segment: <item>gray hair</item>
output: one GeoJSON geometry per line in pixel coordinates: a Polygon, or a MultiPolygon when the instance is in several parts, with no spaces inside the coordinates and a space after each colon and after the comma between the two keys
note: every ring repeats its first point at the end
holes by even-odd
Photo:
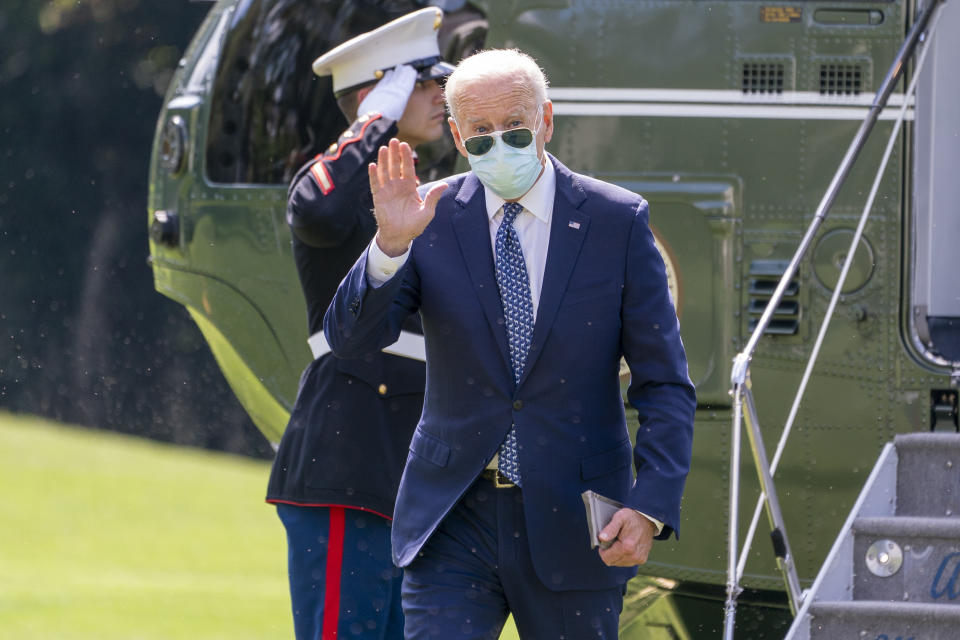
{"type": "Polygon", "coordinates": [[[520,77],[532,88],[538,106],[547,101],[547,93],[548,81],[543,71],[532,57],[516,49],[490,49],[481,51],[462,60],[445,82],[444,95],[448,111],[455,121],[459,122],[455,106],[458,94],[462,87],[478,79],[520,77]]]}

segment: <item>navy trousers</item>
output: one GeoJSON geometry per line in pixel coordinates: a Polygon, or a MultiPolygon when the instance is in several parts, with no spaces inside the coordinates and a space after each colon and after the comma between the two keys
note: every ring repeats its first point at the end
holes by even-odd
{"type": "MultiPolygon", "coordinates": [[[[551,591],[544,586],[531,564],[523,510],[522,492],[519,488],[497,489],[489,480],[477,481],[445,518],[415,559],[403,572],[403,605],[406,640],[497,640],[509,612],[513,615],[522,640],[585,640],[593,638],[615,640],[623,598],[622,588],[598,591],[551,591]]],[[[559,530],[556,535],[568,535],[559,530]]]]}
{"type": "Polygon", "coordinates": [[[277,504],[278,514],[286,529],[288,542],[288,570],[296,640],[403,640],[403,615],[400,602],[402,571],[393,565],[390,550],[390,522],[383,517],[359,510],[340,507],[305,507],[277,504]]]}

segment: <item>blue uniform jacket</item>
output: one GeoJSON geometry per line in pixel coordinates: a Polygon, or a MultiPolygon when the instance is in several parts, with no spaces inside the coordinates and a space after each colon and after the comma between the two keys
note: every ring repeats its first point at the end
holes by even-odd
{"type": "MultiPolygon", "coordinates": [[[[302,375],[295,405],[278,449],[267,489],[267,502],[306,506],[343,506],[362,509],[390,518],[412,432],[421,412],[425,375],[423,362],[370,349],[357,351],[356,357],[341,360],[328,353],[311,362],[302,375]]],[[[394,122],[375,113],[359,117],[331,147],[301,168],[291,183],[286,218],[291,228],[294,257],[307,306],[310,334],[322,331],[322,317],[341,280],[369,242],[376,230],[366,165],[398,130],[394,122]]],[[[410,316],[404,329],[419,333],[419,318],[410,316]]]]}
{"type": "Polygon", "coordinates": [[[648,203],[633,192],[572,172],[551,156],[558,176],[543,286],[531,345],[522,379],[515,385],[511,371],[504,317],[497,286],[482,186],[472,173],[452,177],[437,206],[435,219],[413,243],[409,259],[399,273],[377,290],[368,285],[363,254],[340,286],[324,319],[327,339],[338,356],[354,356],[393,340],[406,316],[420,311],[426,343],[427,381],[424,409],[412,441],[397,500],[392,540],[395,563],[405,567],[494,455],[512,423],[516,423],[526,519],[533,565],[544,585],[555,590],[610,588],[627,580],[635,570],[606,567],[590,546],[581,492],[589,488],[666,522],[663,538],[678,527],[681,496],[690,461],[695,397],[662,262],[648,226],[648,203]],[[617,372],[623,354],[633,374],[627,397],[640,414],[635,447],[630,445],[617,372]]]}

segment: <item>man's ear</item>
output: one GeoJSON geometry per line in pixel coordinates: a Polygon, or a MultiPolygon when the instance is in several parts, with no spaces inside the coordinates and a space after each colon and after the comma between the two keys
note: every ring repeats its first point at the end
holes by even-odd
{"type": "Polygon", "coordinates": [[[545,144],[551,140],[554,129],[553,107],[552,102],[548,100],[544,103],[543,108],[544,136],[544,142],[545,144]]]}
{"type": "Polygon", "coordinates": [[[464,157],[469,157],[463,145],[463,140],[456,123],[453,117],[448,117],[448,122],[455,145],[460,154],[464,157]]]}

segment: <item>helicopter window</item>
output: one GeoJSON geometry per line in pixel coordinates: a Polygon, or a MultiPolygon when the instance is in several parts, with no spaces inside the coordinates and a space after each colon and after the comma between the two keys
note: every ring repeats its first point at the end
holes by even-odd
{"type": "Polygon", "coordinates": [[[202,94],[206,85],[210,80],[215,69],[217,49],[216,43],[221,43],[230,16],[229,12],[224,12],[219,19],[210,41],[215,46],[207,46],[203,48],[185,87],[186,93],[191,94],[202,94]]]}
{"type": "MultiPolygon", "coordinates": [[[[333,98],[330,77],[316,77],[311,70],[312,60],[333,46],[432,2],[408,0],[348,0],[340,3],[327,0],[250,0],[238,4],[225,37],[213,86],[206,145],[206,173],[209,180],[219,183],[281,184],[288,182],[303,163],[327,147],[347,125],[333,98]]],[[[461,58],[467,47],[478,50],[486,33],[486,22],[477,14],[467,9],[448,15],[440,34],[441,49],[450,61],[461,58]],[[476,27],[465,36],[463,15],[469,16],[476,27]],[[447,28],[448,21],[457,29],[447,28]]],[[[428,174],[445,175],[451,172],[456,155],[450,139],[421,153],[420,165],[428,174]]]]}

